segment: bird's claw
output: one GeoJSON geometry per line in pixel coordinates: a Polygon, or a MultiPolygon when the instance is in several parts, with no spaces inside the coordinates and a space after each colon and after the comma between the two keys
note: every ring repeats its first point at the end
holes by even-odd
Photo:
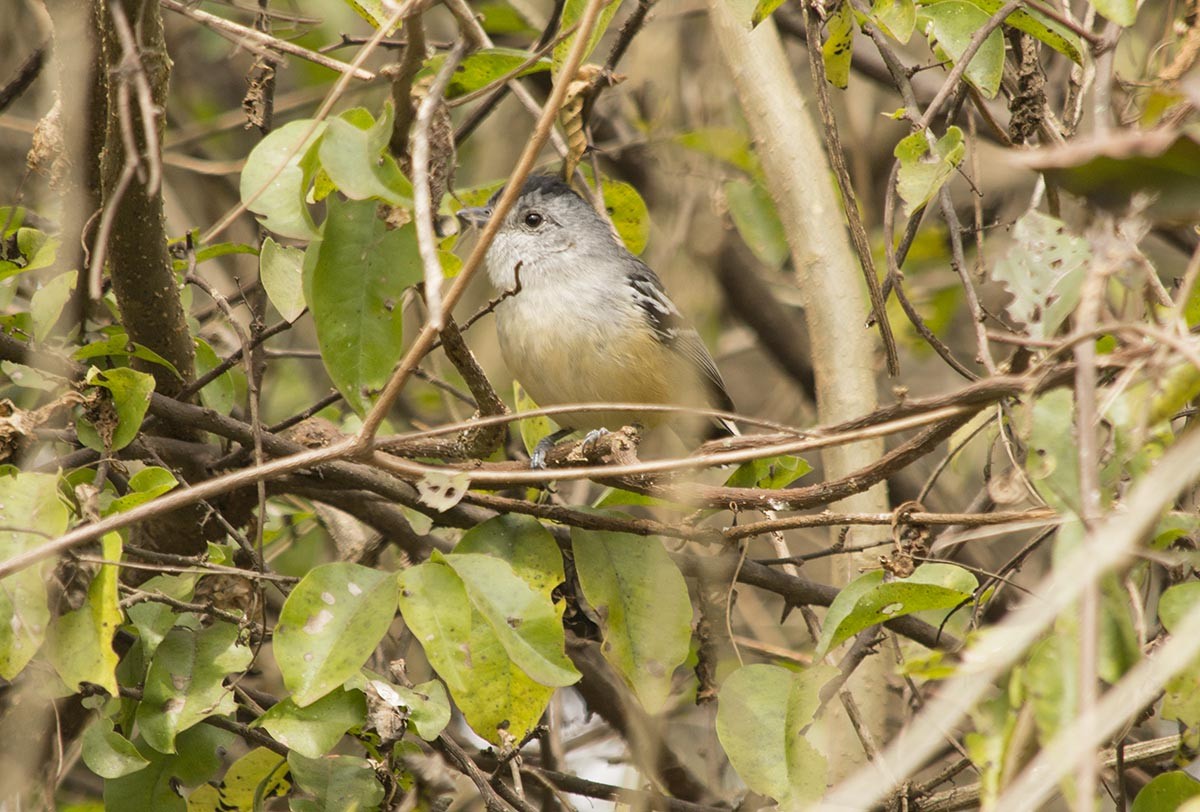
{"type": "Polygon", "coordinates": [[[590,431],[586,434],[580,446],[581,452],[585,454],[589,453],[593,450],[600,439],[610,432],[605,428],[601,427],[590,431]]]}

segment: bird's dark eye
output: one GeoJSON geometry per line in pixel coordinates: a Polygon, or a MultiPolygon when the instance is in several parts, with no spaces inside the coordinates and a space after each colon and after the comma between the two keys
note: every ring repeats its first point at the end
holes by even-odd
{"type": "Polygon", "coordinates": [[[536,229],[543,223],[544,219],[542,215],[535,211],[531,211],[526,213],[523,219],[525,225],[530,228],[536,229]]]}

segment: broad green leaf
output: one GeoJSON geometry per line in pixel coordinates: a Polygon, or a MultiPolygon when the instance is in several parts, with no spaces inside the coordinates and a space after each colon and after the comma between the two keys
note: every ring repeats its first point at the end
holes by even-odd
{"type": "Polygon", "coordinates": [[[1137,12],[1137,0],[1089,0],[1090,4],[1104,17],[1123,27],[1129,27],[1134,24],[1137,12]]]}
{"type": "MultiPolygon", "coordinates": [[[[613,17],[620,6],[622,0],[610,0],[601,11],[589,39],[580,64],[584,63],[600,41],[613,17]]],[[[564,31],[580,22],[587,4],[587,0],[565,0],[559,23],[559,30],[564,31]]],[[[574,34],[565,38],[554,47],[552,55],[552,71],[556,83],[562,68],[576,38],[574,34]]]]}
{"type": "Polygon", "coordinates": [[[173,364],[149,348],[131,341],[124,329],[119,329],[105,339],[92,342],[77,349],[72,354],[73,359],[83,361],[98,357],[139,358],[165,367],[181,380],[183,379],[173,364]]]}
{"type": "Polygon", "coordinates": [[[902,43],[907,43],[910,38],[916,23],[916,8],[913,0],[873,0],[870,16],[879,27],[887,34],[902,43]]]}
{"type": "Polygon", "coordinates": [[[463,581],[471,604],[487,621],[513,662],[535,681],[550,687],[562,687],[576,683],[581,676],[565,654],[565,636],[558,613],[547,595],[540,594],[518,576],[509,563],[490,555],[454,553],[441,558],[463,581]]]}
{"type": "Polygon", "coordinates": [[[304,251],[298,248],[281,246],[268,236],[264,241],[260,255],[260,279],[271,302],[283,318],[290,323],[295,321],[302,313],[306,306],[303,290],[302,269],[304,251]]]}
{"type": "Polygon", "coordinates": [[[930,201],[950,177],[965,155],[962,130],[952,125],[930,151],[928,141],[924,132],[916,132],[902,139],[895,148],[894,155],[900,162],[900,166],[897,185],[898,191],[905,204],[905,216],[911,216],[916,210],[930,201]]]}
{"type": "MultiPolygon", "coordinates": [[[[53,474],[23,473],[0,476],[0,561],[6,561],[40,546],[66,531],[69,512],[58,496],[57,479],[53,474]]],[[[43,643],[50,618],[44,574],[52,562],[43,562],[23,569],[0,580],[0,677],[10,680],[20,673],[43,643]]]]}
{"type": "Polygon", "coordinates": [[[980,772],[980,799],[986,809],[995,808],[995,800],[1001,793],[1004,778],[1019,747],[1013,740],[1019,717],[1019,708],[1014,708],[1014,703],[1020,706],[1021,672],[1019,668],[1009,676],[1008,691],[997,691],[973,708],[970,715],[975,729],[965,736],[964,741],[968,755],[980,772]]]}
{"type": "Polygon", "coordinates": [[[188,796],[188,812],[229,812],[236,810],[249,812],[265,808],[263,804],[265,799],[285,796],[292,785],[287,779],[288,766],[284,757],[266,747],[258,747],[243,755],[229,767],[219,785],[205,785],[188,796]]]}
{"type": "Polygon", "coordinates": [[[1173,632],[1182,622],[1185,617],[1200,601],[1200,582],[1190,581],[1175,585],[1167,589],[1161,596],[1159,600],[1158,611],[1159,617],[1163,625],[1169,632],[1173,632]]]}
{"type": "Polygon", "coordinates": [[[405,621],[422,645],[430,663],[449,688],[456,704],[474,731],[495,744],[501,744],[505,734],[521,739],[537,724],[553,693],[553,689],[534,682],[513,662],[489,621],[473,607],[464,583],[449,566],[432,560],[399,573],[401,611],[405,621]]]}
{"type": "Polygon", "coordinates": [[[266,729],[277,741],[309,758],[317,758],[329,752],[351,728],[362,726],[366,719],[366,704],[362,692],[355,690],[334,690],[305,707],[300,707],[289,697],[275,704],[253,724],[266,729]]]}
{"type": "Polygon", "coordinates": [[[293,692],[292,698],[299,707],[310,705],[354,676],[378,645],[394,618],[396,606],[396,583],[391,574],[347,562],[339,562],[319,566],[310,571],[292,591],[284,603],[274,637],[274,653],[287,688],[293,692]]]}
{"type": "Polygon", "coordinates": [[[534,517],[515,514],[502,514],[476,526],[465,533],[453,550],[457,554],[468,553],[490,555],[507,562],[518,577],[536,591],[549,598],[555,588],[565,581],[562,556],[552,534],[534,517]]]}
{"type": "Polygon", "coordinates": [[[365,109],[355,108],[330,121],[318,149],[320,164],[334,185],[345,195],[354,200],[378,199],[394,205],[412,205],[412,187],[399,168],[394,158],[385,152],[391,135],[394,115],[392,104],[386,103],[383,113],[376,122],[365,109]]]}
{"type": "Polygon", "coordinates": [[[664,709],[670,697],[674,670],[687,659],[691,637],[692,608],[684,579],[658,539],[620,533],[573,528],[571,534],[576,569],[585,598],[599,617],[603,633],[602,654],[618,670],[633,689],[647,711],[657,713],[664,709]]]}
{"type": "Polygon", "coordinates": [[[779,269],[790,254],[783,227],[770,196],[760,182],[740,179],[727,182],[723,187],[730,214],[741,237],[757,258],[772,269],[779,269]]]}
{"type": "Polygon", "coordinates": [[[13,207],[7,206],[0,206],[0,238],[7,239],[14,235],[22,226],[28,210],[23,207],[17,206],[13,207]]]}
{"type": "MultiPolygon", "coordinates": [[[[539,441],[556,431],[555,425],[549,416],[537,416],[521,419],[518,424],[523,444],[527,453],[532,455],[539,441]]],[[[538,409],[538,405],[529,397],[520,383],[514,380],[513,384],[514,400],[517,412],[521,413],[538,409]]]]}
{"type": "Polygon", "coordinates": [[[775,665],[751,664],[740,668],[729,676],[720,687],[716,723],[717,735],[736,772],[751,790],[775,799],[782,809],[798,809],[820,797],[825,789],[826,762],[824,757],[800,732],[811,722],[820,702],[820,689],[837,673],[834,667],[823,665],[810,667],[799,674],[775,665]]]}
{"type": "Polygon", "coordinates": [[[833,86],[844,89],[848,86],[850,68],[853,52],[853,42],[855,30],[854,14],[849,2],[840,4],[835,13],[827,19],[827,36],[821,50],[827,79],[833,86]]]}
{"type": "Polygon", "coordinates": [[[883,582],[884,572],[880,570],[866,573],[843,588],[829,608],[823,625],[821,637],[814,656],[822,657],[830,650],[864,629],[891,619],[916,612],[939,609],[952,609],[970,598],[978,585],[976,578],[964,569],[950,564],[929,563],[920,565],[909,578],[883,582]]]}
{"type": "Polygon", "coordinates": [[[1078,668],[1077,657],[1079,638],[1076,630],[1065,634],[1053,633],[1031,648],[1022,675],[1023,689],[1032,707],[1040,741],[1049,743],[1064,726],[1075,720],[1079,708],[1078,693],[1078,668]]]}
{"type": "Polygon", "coordinates": [[[77,430],[81,443],[96,451],[116,451],[122,449],[136,438],[149,405],[155,382],[152,376],[124,366],[103,371],[91,366],[85,379],[87,384],[101,387],[109,391],[116,416],[116,425],[93,426],[85,417],[77,422],[77,430]]]}
{"type": "MultiPolygon", "coordinates": [[[[122,620],[118,591],[118,566],[105,564],[100,567],[89,586],[87,601],[83,606],[59,616],[51,627],[48,643],[48,656],[58,674],[70,689],[78,691],[82,682],[100,686],[113,697],[118,693],[115,671],[119,659],[111,644],[122,620]]],[[[106,561],[119,562],[122,552],[122,539],[118,532],[109,532],[101,539],[101,554],[106,561]]]]}
{"type": "MultiPolygon", "coordinates": [[[[927,33],[953,61],[958,61],[965,51],[975,32],[987,24],[991,15],[967,0],[941,0],[935,3],[923,5],[918,13],[918,20],[926,27],[927,33]]],[[[999,89],[1004,63],[1004,42],[1001,32],[998,28],[989,35],[975,54],[965,71],[965,76],[987,98],[994,98],[999,89]]]]}
{"type": "MultiPolygon", "coordinates": [[[[225,371],[203,387],[199,393],[204,406],[221,414],[229,415],[232,410],[236,394],[236,387],[234,379],[234,367],[225,371]]],[[[194,339],[196,369],[199,376],[205,375],[220,364],[222,360],[208,342],[198,337],[194,339]]]]}
{"type": "Polygon", "coordinates": [[[803,458],[787,455],[752,460],[742,464],[727,479],[725,485],[731,487],[770,489],[784,488],[813,470],[803,458]]]}
{"type": "Polygon", "coordinates": [[[384,792],[370,763],[364,759],[345,755],[326,756],[321,758],[311,759],[293,751],[288,757],[292,780],[314,799],[293,798],[290,808],[295,812],[347,812],[375,809],[384,797],[384,792]]]}
{"type": "MultiPolygon", "coordinates": [[[[497,47],[481,49],[467,56],[455,69],[445,94],[446,99],[453,99],[486,87],[516,69],[529,60],[531,53],[517,49],[497,47]]],[[[421,72],[422,76],[434,77],[445,61],[445,54],[438,54],[427,60],[421,72]]],[[[551,69],[551,61],[543,57],[525,68],[516,76],[524,76],[551,69]]]]}
{"type": "Polygon", "coordinates": [[[216,621],[211,626],[197,630],[177,626],[169,631],[157,648],[147,674],[142,698],[137,711],[137,721],[140,732],[150,746],[162,753],[176,753],[175,736],[209,716],[230,714],[236,710],[232,694],[223,684],[225,677],[248,667],[252,659],[251,649],[238,643],[238,627],[225,621],[216,621]]]}
{"type": "Polygon", "coordinates": [[[259,215],[263,226],[276,234],[295,239],[311,239],[317,237],[317,231],[305,201],[308,188],[316,172],[318,144],[325,132],[327,122],[301,119],[290,122],[266,135],[248,155],[240,180],[241,200],[249,210],[259,215]]]}
{"type": "Polygon", "coordinates": [[[104,782],[105,812],[186,812],[186,804],[180,793],[179,786],[197,786],[212,777],[221,766],[223,753],[229,748],[235,738],[234,734],[206,725],[195,725],[191,729],[181,732],[176,740],[177,754],[166,754],[158,752],[139,739],[135,744],[139,753],[150,762],[144,769],[104,782]]]}
{"type": "Polygon", "coordinates": [[[49,280],[33,293],[30,300],[30,310],[33,320],[35,341],[39,343],[44,341],[50,334],[58,320],[75,287],[79,271],[72,270],[60,274],[49,280]]]}
{"type": "MultiPolygon", "coordinates": [[[[1035,11],[1023,9],[1018,9],[1007,17],[1004,24],[1028,34],[1077,63],[1082,64],[1084,50],[1080,37],[1061,24],[1035,11]]],[[[1004,4],[1005,0],[970,0],[973,4],[990,16],[996,13],[1004,4]]]]}
{"type": "MultiPolygon", "coordinates": [[[[1165,686],[1165,692],[1160,712],[1162,719],[1177,721],[1193,731],[1200,723],[1200,659],[1196,659],[1186,668],[1174,675],[1165,686]]],[[[1164,628],[1173,633],[1186,616],[1200,601],[1200,582],[1190,581],[1169,587],[1159,598],[1158,614],[1164,628]]]]}
{"type": "Polygon", "coordinates": [[[507,2],[484,2],[473,6],[477,15],[481,17],[481,22],[485,31],[493,36],[505,34],[521,34],[528,35],[537,33],[526,18],[507,2]]]}
{"type": "Polygon", "coordinates": [[[16,233],[18,250],[26,259],[26,263],[21,271],[31,271],[52,266],[57,258],[57,251],[61,241],[60,237],[52,237],[35,228],[19,228],[16,233]]]}
{"type": "Polygon", "coordinates": [[[1010,317],[1026,325],[1031,337],[1041,339],[1052,337],[1073,311],[1078,303],[1085,272],[1091,259],[1091,250],[1086,240],[1072,235],[1062,221],[1037,211],[1029,211],[1017,221],[1013,229],[1013,243],[1006,254],[993,265],[992,277],[1003,285],[1013,297],[1006,309],[1010,317]]]}
{"type": "Polygon", "coordinates": [[[320,243],[311,245],[308,254],[315,254],[306,295],[313,317],[323,361],[331,379],[352,407],[361,414],[368,409],[370,401],[365,392],[384,386],[403,348],[402,299],[405,289],[419,281],[423,273],[413,224],[391,230],[376,215],[376,204],[370,201],[342,201],[331,196],[320,243]]]}
{"type": "Polygon", "coordinates": [[[680,145],[723,162],[743,172],[752,178],[761,179],[762,169],[749,137],[741,131],[727,128],[703,128],[679,134],[673,139],[680,145]]]}
{"type": "Polygon", "coordinates": [[[106,718],[99,718],[86,729],[81,738],[83,761],[91,771],[103,778],[113,779],[138,771],[149,765],[149,761],[139,753],[133,743],[115,731],[112,722],[106,718]]]}
{"type": "Polygon", "coordinates": [[[1139,791],[1131,807],[1131,812],[1168,812],[1179,809],[1189,799],[1200,797],[1200,782],[1180,769],[1156,776],[1139,791]]]}
{"type": "Polygon", "coordinates": [[[26,365],[9,361],[0,361],[0,371],[11,385],[25,389],[34,389],[46,392],[59,393],[62,389],[62,381],[42,371],[26,365]]]}
{"type": "MultiPolygon", "coordinates": [[[[378,29],[392,17],[395,12],[395,8],[384,0],[344,0],[344,2],[360,16],[374,27],[378,29]]],[[[387,34],[392,33],[402,24],[398,22],[387,34]]]]}

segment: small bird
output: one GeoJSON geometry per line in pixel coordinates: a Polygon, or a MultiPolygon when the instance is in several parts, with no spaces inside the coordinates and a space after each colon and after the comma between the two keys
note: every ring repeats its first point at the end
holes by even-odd
{"type": "MultiPolygon", "coordinates": [[[[559,178],[537,174],[527,179],[486,254],[487,273],[498,293],[513,292],[495,307],[500,349],[508,367],[539,406],[592,402],[690,405],[735,410],[718,369],[697,332],[687,325],[656,274],[626,248],[591,205],[559,178]]],[[[590,432],[584,442],[592,442],[608,429],[636,422],[650,426],[666,420],[676,431],[694,421],[662,413],[613,410],[555,415],[562,429],[538,443],[531,465],[544,468],[545,452],[573,430],[590,432]]],[[[462,209],[457,215],[464,222],[481,228],[491,218],[498,191],[485,206],[462,209]]],[[[717,420],[711,433],[734,434],[737,430],[726,421],[717,420]]]]}

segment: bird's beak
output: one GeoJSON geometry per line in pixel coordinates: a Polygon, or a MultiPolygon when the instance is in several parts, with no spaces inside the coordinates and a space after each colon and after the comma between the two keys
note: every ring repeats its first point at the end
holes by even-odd
{"type": "Polygon", "coordinates": [[[492,209],[489,207],[469,207],[459,210],[456,214],[459,221],[465,225],[480,228],[486,225],[492,214],[492,209]]]}

